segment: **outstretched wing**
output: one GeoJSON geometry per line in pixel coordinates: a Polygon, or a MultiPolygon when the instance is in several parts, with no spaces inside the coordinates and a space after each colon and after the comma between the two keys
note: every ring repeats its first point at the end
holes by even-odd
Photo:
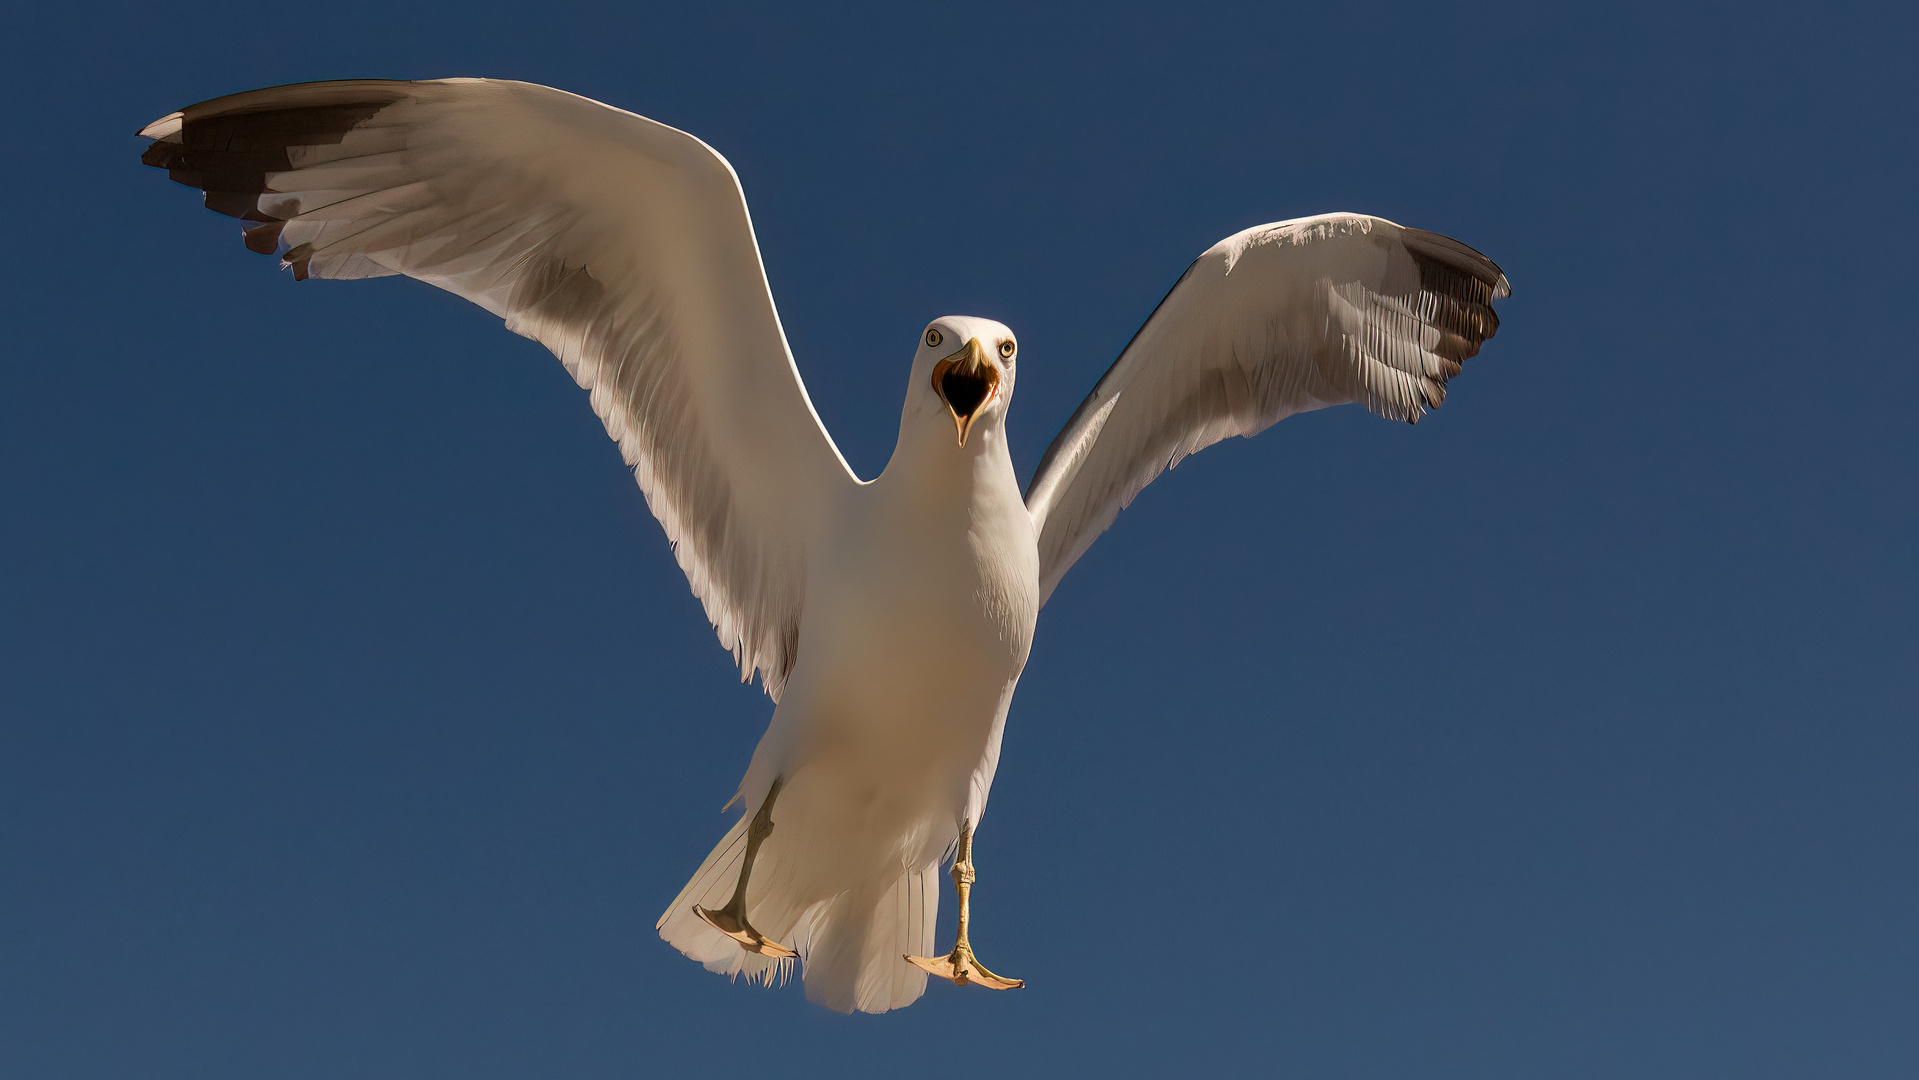
{"type": "Polygon", "coordinates": [[[1446,383],[1498,328],[1491,302],[1511,293],[1505,275],[1485,255],[1446,237],[1362,215],[1332,214],[1259,226],[1222,240],[1191,265],[1047,449],[1025,497],[1039,536],[1042,604],[1070,567],[1145,486],[1184,457],[1233,435],[1249,437],[1292,414],[1354,401],[1387,418],[1414,422],[1444,399],[1446,383]]]}
{"type": "Polygon", "coordinates": [[[205,192],[207,207],[246,221],[245,244],[259,253],[279,252],[296,277],[349,278],[404,274],[466,297],[552,350],[580,384],[631,467],[724,647],[777,698],[795,657],[808,549],[836,498],[858,482],[823,429],[804,390],[773,305],[738,179],[722,156],[689,134],[575,95],[524,83],[456,78],[432,82],[352,81],[290,85],[215,99],[167,116],[140,132],[154,141],[142,160],[205,192]]]}

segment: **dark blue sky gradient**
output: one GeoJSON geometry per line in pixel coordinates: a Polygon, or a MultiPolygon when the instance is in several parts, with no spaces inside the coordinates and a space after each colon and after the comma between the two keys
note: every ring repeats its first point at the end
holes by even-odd
{"type": "Polygon", "coordinates": [[[1919,1074],[1919,584],[1913,342],[1918,25],[1906,5],[1194,5],[970,8],[355,3],[41,6],[10,14],[0,53],[9,109],[0,409],[0,1076],[27,1078],[1266,1075],[1361,1078],[1904,1078],[1919,1074]],[[1205,452],[1153,486],[1074,570],[1044,613],[978,849],[977,941],[986,962],[1031,984],[1015,995],[939,986],[902,1014],[848,1018],[707,974],[656,939],[651,925],[728,821],[719,815],[771,709],[735,678],[614,448],[557,362],[474,307],[415,282],[295,283],[240,246],[237,226],[139,162],[138,126],[185,103],[263,85],[324,78],[471,75],[521,78],[584,93],[695,132],[729,157],[745,182],[776,296],[815,403],[859,472],[884,465],[918,328],[949,311],[1002,318],[1023,337],[1012,444],[1021,475],[1192,256],[1241,227],[1326,210],[1362,210],[1453,235],[1495,257],[1515,283],[1502,330],[1416,430],[1340,408],[1205,452]]]}

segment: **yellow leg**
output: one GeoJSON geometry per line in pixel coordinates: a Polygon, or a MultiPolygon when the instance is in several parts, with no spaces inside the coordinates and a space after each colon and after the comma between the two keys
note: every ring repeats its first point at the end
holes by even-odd
{"type": "Polygon", "coordinates": [[[937,959],[907,955],[906,960],[931,974],[945,978],[961,986],[976,984],[995,989],[1023,988],[1024,980],[1006,978],[993,973],[977,960],[969,943],[970,893],[976,876],[971,857],[972,841],[972,827],[970,823],[963,826],[959,841],[958,852],[951,874],[956,886],[959,906],[957,940],[955,947],[947,957],[937,959]]]}
{"type": "Polygon", "coordinates": [[[782,958],[792,958],[798,955],[794,950],[765,937],[752,926],[746,915],[746,898],[748,883],[758,849],[775,828],[770,813],[784,780],[775,780],[761,807],[747,829],[747,844],[736,889],[730,901],[722,909],[710,910],[698,904],[693,905],[694,913],[708,924],[734,940],[746,951],[782,958]]]}

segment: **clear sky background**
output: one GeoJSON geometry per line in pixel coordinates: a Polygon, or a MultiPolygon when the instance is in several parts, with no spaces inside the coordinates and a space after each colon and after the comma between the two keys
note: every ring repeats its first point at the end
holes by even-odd
{"type": "Polygon", "coordinates": [[[1384,1078],[1919,1076],[1919,581],[1913,316],[1918,27],[1908,5],[1192,5],[743,8],[721,3],[349,3],[37,6],[9,13],[0,55],[9,108],[0,395],[0,1074],[27,1079],[1213,1075],[1384,1078]],[[258,86],[328,77],[524,78],[589,95],[697,133],[737,166],[801,371],[830,430],[863,476],[884,465],[918,329],[944,312],[1001,318],[1023,338],[1011,443],[1023,481],[1059,426],[1194,254],[1248,225],[1331,210],[1365,211],[1458,237],[1499,261],[1515,285],[1500,332],[1417,429],[1334,409],[1207,451],[1158,481],[1074,570],[1044,612],[978,848],[977,941],[986,962],[1031,984],[1007,995],[938,985],[906,1012],[853,1019],[708,974],[658,940],[651,926],[712,843],[771,704],[736,681],[616,451],[557,362],[474,307],[407,280],[295,283],[139,156],[138,126],[187,103],[258,86]]]}

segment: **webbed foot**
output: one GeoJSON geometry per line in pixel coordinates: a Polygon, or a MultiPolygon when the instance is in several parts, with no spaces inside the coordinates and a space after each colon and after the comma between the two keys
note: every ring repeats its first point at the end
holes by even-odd
{"type": "Polygon", "coordinates": [[[957,941],[953,951],[943,958],[931,958],[905,955],[904,959],[930,974],[947,979],[961,986],[976,984],[993,989],[1024,988],[1024,980],[1007,978],[993,973],[977,960],[969,941],[970,913],[970,893],[976,877],[972,859],[972,827],[969,823],[962,826],[956,859],[951,874],[955,883],[959,904],[957,941]]]}
{"type": "Polygon", "coordinates": [[[781,958],[797,957],[797,952],[777,942],[767,938],[758,931],[740,914],[727,909],[711,910],[697,904],[692,907],[695,914],[712,927],[736,941],[746,951],[781,958]]]}
{"type": "Polygon", "coordinates": [[[929,973],[949,980],[960,986],[976,984],[993,989],[1012,989],[1025,987],[1024,979],[1008,979],[992,972],[979,962],[968,944],[962,942],[946,957],[937,959],[907,955],[906,960],[929,973]]]}
{"type": "Polygon", "coordinates": [[[751,925],[745,914],[748,883],[759,848],[773,830],[772,809],[783,785],[783,779],[776,779],[747,830],[747,842],[735,891],[730,901],[722,909],[712,910],[697,904],[693,905],[693,912],[709,925],[735,941],[746,951],[781,958],[793,958],[799,956],[795,950],[767,938],[751,925]]]}

